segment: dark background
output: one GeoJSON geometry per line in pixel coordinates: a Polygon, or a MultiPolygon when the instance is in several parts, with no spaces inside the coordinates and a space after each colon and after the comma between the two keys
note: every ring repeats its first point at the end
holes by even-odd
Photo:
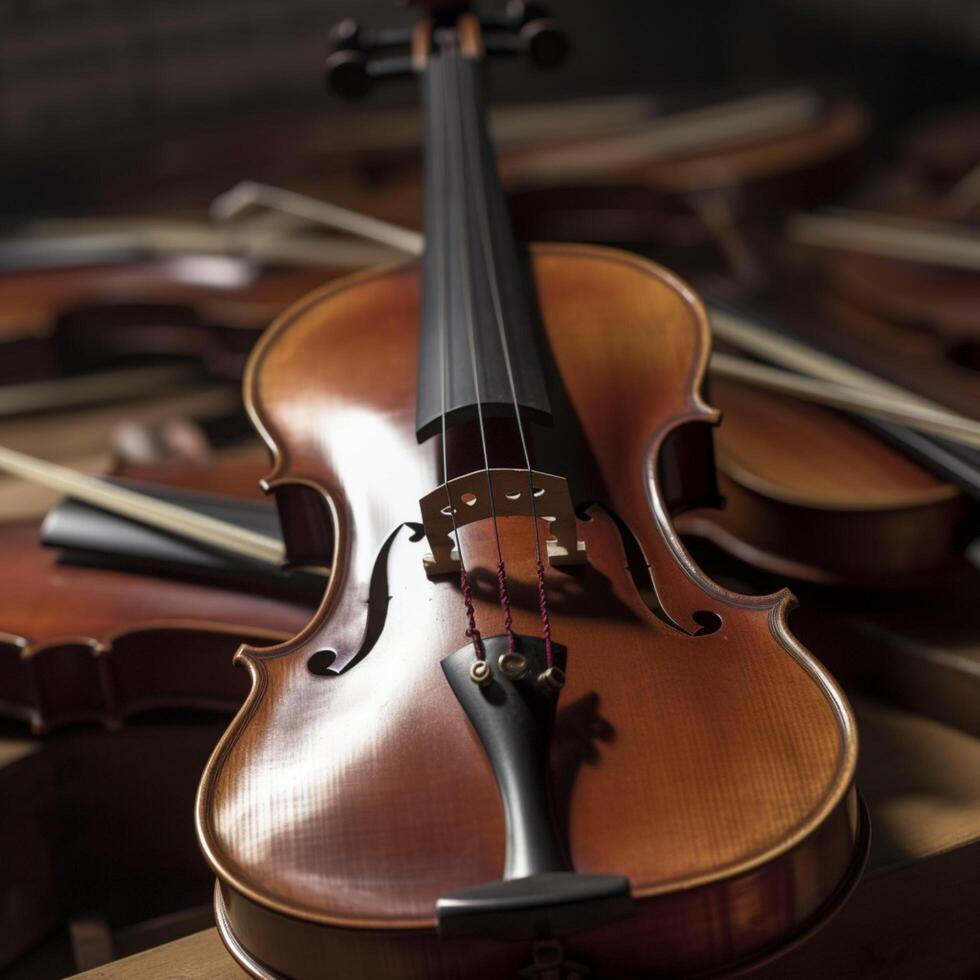
{"type": "MultiPolygon", "coordinates": [[[[0,215],[112,206],[115,184],[125,183],[125,203],[179,180],[187,148],[227,135],[241,177],[262,177],[270,123],[275,121],[278,154],[296,152],[282,128],[365,110],[326,96],[319,75],[330,25],[347,14],[375,27],[408,22],[418,14],[379,0],[0,0],[0,215]]],[[[861,94],[875,110],[877,154],[887,156],[898,125],[938,106],[958,105],[980,98],[980,5],[962,0],[685,0],[671,3],[646,0],[553,0],[552,8],[566,28],[573,46],[569,63],[554,73],[538,73],[517,62],[498,66],[493,74],[497,101],[565,98],[633,91],[670,99],[792,80],[825,82],[861,94]]],[[[416,95],[410,82],[387,84],[370,97],[371,106],[412,105],[416,95]]],[[[220,186],[195,189],[190,197],[224,189],[220,186]]]]}

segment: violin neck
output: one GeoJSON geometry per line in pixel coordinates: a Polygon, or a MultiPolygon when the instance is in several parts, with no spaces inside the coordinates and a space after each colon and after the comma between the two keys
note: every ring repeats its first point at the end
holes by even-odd
{"type": "Polygon", "coordinates": [[[535,308],[520,249],[516,241],[486,128],[481,60],[451,44],[435,45],[422,76],[425,160],[425,250],[423,258],[423,289],[416,429],[420,440],[439,432],[442,425],[473,419],[478,405],[485,416],[515,415],[516,406],[533,416],[547,417],[550,410],[534,334],[535,308]]]}

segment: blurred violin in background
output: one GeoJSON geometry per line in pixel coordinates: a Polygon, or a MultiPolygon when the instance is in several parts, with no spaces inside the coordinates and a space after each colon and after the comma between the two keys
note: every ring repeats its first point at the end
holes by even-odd
{"type": "Polygon", "coordinates": [[[84,488],[93,481],[112,496],[124,487],[149,506],[168,500],[176,515],[150,526],[72,498],[61,503],[44,519],[9,519],[0,524],[0,542],[8,559],[0,606],[0,718],[48,736],[42,747],[5,737],[0,777],[8,805],[0,818],[4,834],[19,833],[18,854],[3,861],[0,889],[20,899],[6,916],[0,961],[4,966],[47,935],[62,917],[69,917],[76,965],[84,966],[207,923],[208,917],[191,906],[204,902],[208,884],[190,849],[193,836],[180,820],[182,809],[190,808],[197,772],[218,733],[214,717],[236,711],[248,687],[230,660],[242,642],[261,645],[282,641],[309,619],[321,593],[323,578],[283,574],[274,557],[262,563],[216,545],[214,537],[187,538],[186,522],[208,515],[229,532],[232,547],[252,534],[281,551],[277,517],[265,501],[256,501],[261,454],[237,452],[202,461],[117,465],[111,482],[99,481],[4,450],[3,463],[11,473],[11,460],[84,488]],[[130,836],[118,822],[123,813],[143,826],[153,842],[130,836]],[[150,754],[155,775],[141,795],[130,789],[144,777],[150,754]],[[76,726],[95,724],[112,734],[101,736],[76,726]],[[138,881],[154,880],[153,895],[143,895],[138,881]],[[95,869],[108,863],[116,870],[108,879],[95,869]]]}
{"type": "Polygon", "coordinates": [[[230,667],[231,656],[243,641],[274,644],[306,622],[320,596],[316,580],[276,574],[277,519],[267,505],[253,503],[261,456],[232,456],[203,465],[119,468],[120,486],[137,491],[152,507],[158,495],[171,488],[192,522],[197,509],[231,518],[230,532],[245,537],[257,527],[271,543],[270,570],[243,559],[230,563],[191,541],[171,542],[165,530],[180,537],[185,532],[178,520],[155,530],[76,502],[58,506],[41,526],[33,520],[10,520],[0,527],[4,547],[12,559],[0,614],[4,629],[0,652],[0,714],[29,723],[37,733],[84,721],[116,725],[134,713],[170,707],[232,712],[245,696],[243,681],[230,667]]]}
{"type": "Polygon", "coordinates": [[[755,253],[759,237],[776,226],[784,213],[817,205],[841,195],[860,174],[868,128],[868,111],[856,100],[822,95],[818,89],[798,88],[751,95],[672,113],[659,114],[644,125],[580,142],[540,148],[502,166],[504,178],[513,185],[511,201],[518,233],[528,239],[593,241],[647,248],[685,267],[707,261],[729,267],[738,278],[755,282],[766,272],[755,253]]]}
{"type": "MultiPolygon", "coordinates": [[[[118,454],[147,465],[158,453],[146,433],[153,431],[197,445],[198,456],[208,457],[208,443],[219,448],[241,442],[250,434],[236,389],[247,354],[268,321],[314,285],[387,252],[381,247],[353,241],[342,244],[269,230],[221,227],[203,222],[118,219],[111,221],[79,221],[37,225],[0,245],[0,444],[93,472],[108,472],[118,454]]],[[[22,486],[5,479],[0,482],[0,515],[35,516],[53,503],[51,496],[26,492],[22,486]]]]}
{"type": "Polygon", "coordinates": [[[836,345],[836,350],[927,397],[965,413],[974,415],[980,394],[980,322],[976,315],[980,262],[980,237],[976,229],[975,208],[967,199],[976,180],[969,165],[980,166],[980,145],[942,166],[950,147],[969,150],[969,118],[961,120],[966,146],[959,148],[948,132],[957,125],[952,119],[921,127],[909,139],[908,160],[898,176],[886,177],[867,194],[866,209],[797,218],[789,224],[789,236],[806,251],[803,260],[819,277],[823,288],[815,296],[829,318],[842,324],[835,338],[826,330],[819,336],[822,345],[836,345]],[[930,147],[937,158],[935,170],[947,180],[929,180],[930,147]],[[919,175],[907,187],[908,173],[919,175]]]}

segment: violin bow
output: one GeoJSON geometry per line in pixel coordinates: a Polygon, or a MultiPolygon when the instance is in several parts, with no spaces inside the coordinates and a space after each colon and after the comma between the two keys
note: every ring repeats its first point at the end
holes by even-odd
{"type": "Polygon", "coordinates": [[[973,229],[933,221],[838,208],[826,210],[816,214],[799,213],[791,217],[787,226],[787,235],[792,241],[811,247],[849,250],[900,260],[973,272],[980,271],[980,235],[973,229]]]}
{"type": "Polygon", "coordinates": [[[0,470],[126,518],[193,541],[279,568],[285,557],[283,543],[279,540],[153,497],[127,487],[121,487],[95,477],[4,447],[0,447],[0,470]]]}

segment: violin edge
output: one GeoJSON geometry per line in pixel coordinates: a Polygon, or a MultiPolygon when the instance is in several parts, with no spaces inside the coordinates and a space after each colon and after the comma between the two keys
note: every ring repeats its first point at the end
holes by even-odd
{"type": "MultiPolygon", "coordinates": [[[[215,883],[214,908],[219,937],[235,963],[257,980],[312,980],[326,976],[324,964],[331,963],[331,976],[344,977],[356,969],[398,980],[412,980],[423,975],[434,980],[455,980],[464,974],[472,980],[498,980],[499,976],[514,975],[525,965],[527,954],[519,949],[522,944],[467,940],[465,957],[442,959],[447,941],[439,937],[434,928],[415,927],[399,931],[379,925],[362,929],[339,928],[296,919],[261,905],[219,879],[215,883]],[[263,956],[275,956],[285,948],[291,951],[286,973],[269,968],[263,956]]],[[[853,785],[835,812],[851,829],[850,859],[832,888],[790,928],[733,957],[727,948],[712,964],[681,972],[694,980],[743,975],[776,960],[803,944],[835,917],[860,881],[870,850],[871,826],[866,807],[853,785]]],[[[596,943],[596,931],[571,937],[566,943],[574,959],[615,960],[617,939],[596,943]]],[[[674,915],[648,903],[645,910],[655,942],[669,943],[670,925],[663,926],[664,918],[673,923],[674,915]]],[[[710,886],[680,893],[687,905],[680,915],[711,906],[713,896],[710,886]]],[[[797,858],[802,865],[821,858],[821,843],[812,839],[797,848],[797,858]]],[[[612,975],[601,971],[597,976],[616,976],[618,980],[647,980],[648,966],[639,971],[621,965],[612,975]]],[[[780,870],[792,876],[792,864],[780,870]]]]}

